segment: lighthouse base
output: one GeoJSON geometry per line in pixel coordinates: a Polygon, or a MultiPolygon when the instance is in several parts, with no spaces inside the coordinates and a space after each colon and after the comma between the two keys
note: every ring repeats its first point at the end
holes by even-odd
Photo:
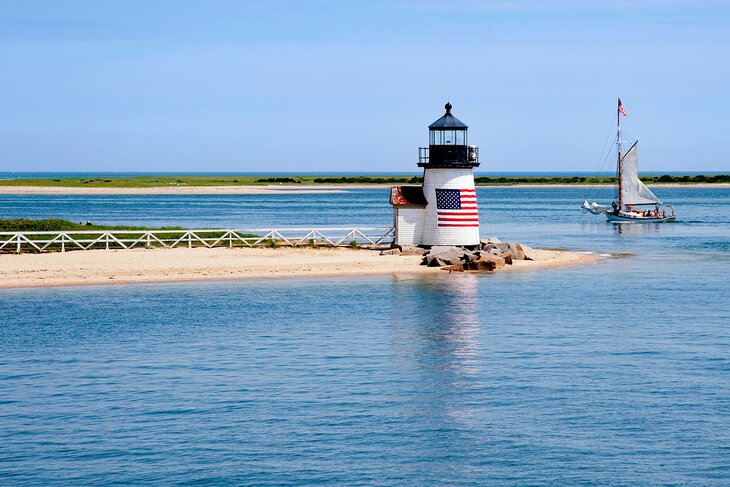
{"type": "Polygon", "coordinates": [[[424,210],[424,222],[420,245],[427,246],[454,245],[467,247],[479,245],[480,241],[479,222],[476,195],[472,168],[425,168],[424,174],[423,192],[428,204],[424,210]],[[449,197],[443,197],[446,189],[449,197]],[[440,199],[437,193],[441,193],[440,199]]]}

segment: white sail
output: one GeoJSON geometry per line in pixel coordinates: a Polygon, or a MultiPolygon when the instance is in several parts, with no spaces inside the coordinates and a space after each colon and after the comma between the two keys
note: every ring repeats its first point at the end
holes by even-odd
{"type": "Polygon", "coordinates": [[[622,204],[627,205],[656,204],[661,204],[661,201],[638,179],[638,158],[636,148],[636,142],[622,158],[620,168],[621,168],[622,186],[621,190],[622,204]]]}

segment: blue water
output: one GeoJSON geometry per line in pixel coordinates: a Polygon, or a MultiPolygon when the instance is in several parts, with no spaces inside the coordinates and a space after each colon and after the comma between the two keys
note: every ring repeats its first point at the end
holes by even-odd
{"type": "MultiPolygon", "coordinates": [[[[391,226],[393,220],[388,188],[350,190],[344,193],[322,194],[266,195],[16,195],[0,194],[0,218],[61,218],[77,221],[90,220],[95,223],[158,226],[182,226],[190,228],[229,228],[244,229],[278,227],[323,226],[391,226]]],[[[727,238],[730,224],[730,188],[663,188],[657,191],[664,200],[676,206],[681,224],[635,227],[607,225],[604,218],[579,212],[580,203],[588,196],[599,201],[611,202],[612,188],[478,188],[478,195],[483,235],[495,235],[533,245],[604,251],[631,251],[625,247],[631,240],[653,252],[664,249],[667,245],[685,247],[684,238],[699,234],[727,238]],[[661,239],[661,244],[653,242],[653,238],[661,239]]]]}
{"type": "MultiPolygon", "coordinates": [[[[616,226],[577,211],[585,189],[479,189],[483,233],[539,245],[632,254],[588,266],[503,274],[294,279],[0,290],[0,483],[18,485],[196,484],[299,485],[728,485],[730,476],[730,189],[663,188],[659,196],[677,208],[681,221],[670,225],[616,226]]],[[[91,217],[100,222],[252,227],[266,224],[389,224],[391,217],[386,190],[363,190],[343,194],[276,196],[54,196],[0,197],[0,217],[91,217]]]]}

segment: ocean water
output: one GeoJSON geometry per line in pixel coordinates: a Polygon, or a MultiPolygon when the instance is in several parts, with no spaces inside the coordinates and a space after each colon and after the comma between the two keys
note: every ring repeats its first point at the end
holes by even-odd
{"type": "MultiPolygon", "coordinates": [[[[293,485],[728,485],[730,474],[730,189],[664,188],[657,193],[677,208],[681,221],[662,225],[613,225],[577,210],[587,191],[581,188],[479,189],[483,233],[534,245],[619,254],[596,265],[490,275],[390,276],[266,280],[1,290],[0,304],[0,483],[11,485],[203,484],[293,485]]],[[[247,227],[282,225],[388,225],[392,218],[384,189],[335,194],[275,196],[0,196],[0,216],[91,218],[100,223],[131,223],[247,227]]],[[[601,188],[591,197],[608,199],[601,188]]]]}

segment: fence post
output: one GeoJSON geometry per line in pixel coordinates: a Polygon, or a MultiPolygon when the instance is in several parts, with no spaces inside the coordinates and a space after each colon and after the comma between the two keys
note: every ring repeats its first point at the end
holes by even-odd
{"type": "Polygon", "coordinates": [[[109,241],[110,237],[109,232],[106,232],[105,235],[105,249],[108,250],[109,250],[109,241]]]}
{"type": "Polygon", "coordinates": [[[188,248],[192,248],[192,236],[191,232],[188,232],[188,248]]]}
{"type": "Polygon", "coordinates": [[[151,244],[151,237],[150,232],[147,232],[146,239],[146,244],[147,248],[150,248],[151,244]]]}
{"type": "Polygon", "coordinates": [[[61,252],[65,252],[65,234],[61,234],[61,252]]]}
{"type": "Polygon", "coordinates": [[[232,248],[232,243],[233,239],[232,232],[233,231],[229,232],[228,237],[229,249],[232,248]]]}
{"type": "Polygon", "coordinates": [[[18,234],[16,235],[17,243],[17,253],[20,254],[21,252],[21,238],[20,234],[18,234]]]}

